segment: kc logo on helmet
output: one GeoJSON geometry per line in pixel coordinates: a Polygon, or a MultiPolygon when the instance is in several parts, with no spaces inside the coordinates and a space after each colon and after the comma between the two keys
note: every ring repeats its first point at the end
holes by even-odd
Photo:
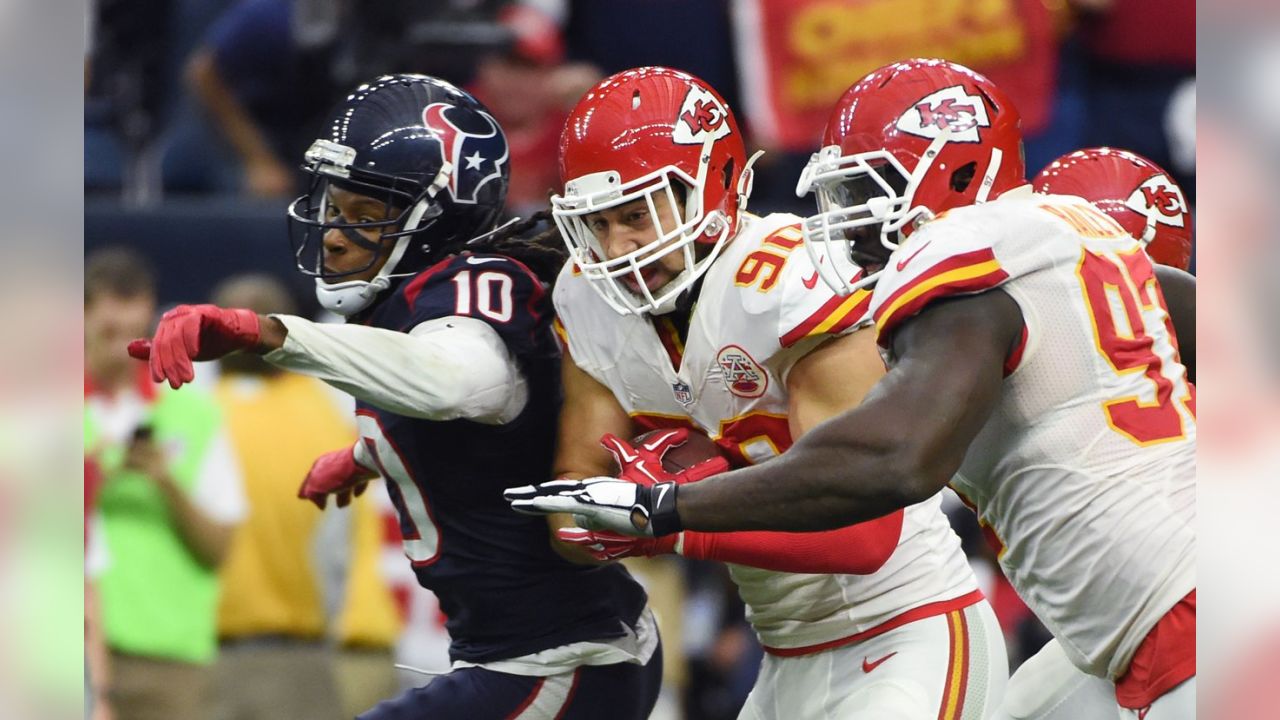
{"type": "Polygon", "coordinates": [[[1158,173],[1145,181],[1133,191],[1126,201],[1125,206],[1145,216],[1154,216],[1156,222],[1176,227],[1184,227],[1184,216],[1187,212],[1187,204],[1179,188],[1165,175],[1158,173]]]}
{"type": "Polygon", "coordinates": [[[496,121],[484,112],[467,113],[482,118],[487,124],[487,128],[475,128],[476,132],[461,128],[450,120],[447,113],[454,106],[444,103],[431,103],[423,111],[423,122],[428,131],[440,141],[442,160],[451,164],[453,169],[449,175],[448,187],[455,202],[473,204],[477,202],[477,195],[482,187],[490,181],[501,177],[503,168],[508,158],[508,146],[496,121]]]}
{"type": "Polygon", "coordinates": [[[897,129],[911,134],[935,140],[946,128],[951,130],[950,142],[980,142],[979,128],[991,127],[986,108],[980,96],[967,94],[962,86],[956,85],[935,92],[917,101],[901,115],[896,124],[897,129]]]}
{"type": "Polygon", "coordinates": [[[728,111],[712,94],[703,88],[693,87],[687,93],[675,122],[672,139],[676,144],[701,145],[710,134],[716,141],[730,134],[731,128],[727,121],[728,111]]]}

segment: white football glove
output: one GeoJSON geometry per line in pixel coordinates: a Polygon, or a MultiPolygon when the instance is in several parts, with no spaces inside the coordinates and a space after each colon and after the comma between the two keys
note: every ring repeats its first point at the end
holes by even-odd
{"type": "Polygon", "coordinates": [[[580,527],[592,530],[607,530],[634,536],[653,537],[656,531],[660,536],[681,530],[675,512],[676,483],[668,482],[647,486],[607,477],[580,480],[558,480],[531,486],[511,488],[504,492],[504,496],[516,511],[528,514],[572,513],[580,527]],[[655,509],[662,521],[654,523],[655,509]]]}

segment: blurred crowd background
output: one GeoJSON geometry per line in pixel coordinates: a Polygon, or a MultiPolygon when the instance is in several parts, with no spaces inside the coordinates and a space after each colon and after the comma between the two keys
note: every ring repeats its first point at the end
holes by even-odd
{"type": "MultiPolygon", "coordinates": [[[[413,582],[385,491],[378,487],[346,510],[321,512],[293,496],[313,458],[354,438],[347,402],[315,381],[274,373],[263,363],[230,359],[176,408],[150,408],[147,381],[121,352],[128,339],[145,334],[159,311],[179,302],[216,302],[274,312],[316,313],[309,282],[293,271],[283,208],[303,190],[297,166],[328,108],[359,82],[385,72],[423,72],[466,86],[492,109],[512,143],[509,213],[522,216],[542,208],[557,187],[556,144],[567,109],[599,78],[626,68],[657,63],[690,71],[717,87],[737,113],[752,149],[764,149],[751,206],[758,211],[809,211],[811,200],[794,197],[795,178],[820,136],[830,106],[855,79],[888,61],[915,56],[942,56],[984,71],[1011,94],[1023,114],[1029,175],[1059,155],[1081,147],[1111,144],[1141,153],[1168,169],[1196,203],[1196,7],[1189,0],[493,0],[96,0],[89,6],[84,71],[85,425],[86,613],[97,632],[85,652],[107,658],[118,708],[163,686],[175,705],[117,717],[347,717],[447,666],[447,639],[434,598],[413,582]],[[162,462],[166,442],[181,449],[179,464],[162,462]]],[[[662,718],[733,718],[753,680],[761,654],[723,567],[669,557],[633,562],[662,618],[667,664],[662,718]]],[[[973,514],[954,502],[949,512],[1005,631],[1012,667],[1036,651],[1049,636],[1004,581],[973,514]]]]}

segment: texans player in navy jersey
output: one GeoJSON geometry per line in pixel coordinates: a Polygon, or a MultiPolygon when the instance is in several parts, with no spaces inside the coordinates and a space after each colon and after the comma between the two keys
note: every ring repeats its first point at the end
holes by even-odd
{"type": "Polygon", "coordinates": [[[513,239],[533,222],[493,229],[506,195],[508,144],[499,126],[478,101],[448,83],[422,75],[384,76],[357,88],[337,107],[325,132],[305,154],[312,189],[289,208],[299,270],[314,276],[321,305],[349,319],[345,325],[318,325],[296,317],[201,305],[182,305],[165,314],[153,339],[132,342],[130,354],[149,361],[153,378],[177,387],[194,379],[193,361],[210,360],[235,351],[257,352],[276,365],[323,379],[356,397],[359,441],[318,458],[298,494],[324,508],[328,494],[343,507],[377,475],[385,479],[399,516],[405,551],[421,584],[438,595],[451,637],[452,672],[363,713],[362,720],[408,720],[415,717],[645,719],[657,700],[662,662],[657,630],[641,587],[620,567],[571,564],[553,551],[545,521],[511,512],[501,491],[550,479],[560,398],[558,351],[552,335],[549,286],[563,262],[558,253],[531,241],[513,239]]]}

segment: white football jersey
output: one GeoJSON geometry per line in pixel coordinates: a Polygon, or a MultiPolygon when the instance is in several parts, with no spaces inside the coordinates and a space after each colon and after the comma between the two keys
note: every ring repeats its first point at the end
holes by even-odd
{"type": "Polygon", "coordinates": [[[999,404],[969,449],[953,487],[969,500],[1004,544],[999,561],[1015,588],[1053,633],[1076,665],[1094,675],[1115,678],[1126,670],[1134,651],[1160,617],[1195,587],[1195,460],[1196,430],[1194,388],[1179,361],[1172,326],[1150,262],[1140,246],[1111,219],[1080,198],[1031,194],[1029,187],[1015,190],[990,203],[951,210],[920,228],[890,258],[873,294],[872,311],[883,349],[891,344],[893,330],[934,300],[1000,288],[1019,304],[1024,322],[1022,341],[1008,359],[999,404]]]}
{"type": "MultiPolygon", "coordinates": [[[[737,465],[766,461],[791,446],[785,378],[793,363],[827,337],[853,332],[865,322],[871,294],[866,292],[839,298],[820,280],[802,244],[796,215],[775,214],[764,217],[745,215],[741,230],[706,273],[683,347],[669,320],[619,314],[608,307],[570,265],[560,275],[553,297],[572,361],[610,390],[642,429],[694,425],[716,440],[737,465]]],[[[732,565],[730,571],[748,608],[748,617],[766,648],[794,650],[836,641],[872,630],[907,612],[936,603],[938,612],[947,612],[977,597],[977,583],[936,497],[906,509],[898,547],[881,570],[865,576],[790,574],[732,565]]],[[[851,276],[858,270],[846,260],[840,268],[851,276]]]]}

